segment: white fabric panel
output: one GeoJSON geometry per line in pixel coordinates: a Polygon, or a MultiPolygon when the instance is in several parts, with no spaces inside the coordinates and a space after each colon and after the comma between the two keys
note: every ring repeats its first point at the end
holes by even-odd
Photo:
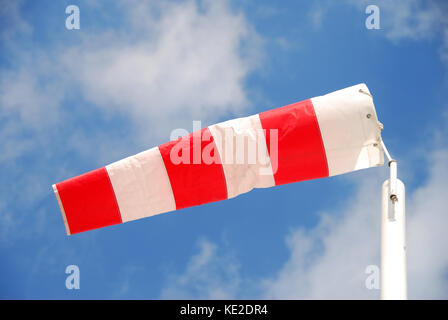
{"type": "Polygon", "coordinates": [[[384,161],[383,151],[381,147],[381,131],[372,98],[366,84],[359,84],[354,86],[344,89],[322,96],[316,97],[311,99],[316,113],[326,153],[330,176],[336,175],[360,169],[376,166],[383,165],[384,161]]]}
{"type": "Polygon", "coordinates": [[[175,201],[165,166],[158,147],[148,150],[106,166],[115,194],[121,214],[123,223],[124,222],[150,216],[165,212],[171,211],[176,209],[175,201]]]}
{"type": "Polygon", "coordinates": [[[265,137],[258,114],[248,117],[235,119],[209,126],[209,128],[219,152],[227,184],[228,198],[234,197],[240,194],[245,193],[255,188],[264,188],[274,186],[275,184],[265,137]]]}

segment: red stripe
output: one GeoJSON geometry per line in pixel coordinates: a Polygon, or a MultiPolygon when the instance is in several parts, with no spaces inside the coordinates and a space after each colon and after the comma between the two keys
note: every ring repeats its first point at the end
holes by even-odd
{"type": "Polygon", "coordinates": [[[56,185],[60,199],[64,208],[67,221],[71,234],[82,232],[111,225],[122,223],[121,216],[117,202],[107,170],[103,167],[59,183],[56,185]]]}
{"type": "Polygon", "coordinates": [[[278,108],[261,113],[259,115],[263,129],[265,129],[266,141],[271,158],[273,169],[277,166],[277,170],[274,175],[276,185],[324,177],[328,177],[328,166],[324,147],[319,126],[311,99],[278,108]],[[271,143],[271,133],[269,129],[278,129],[278,162],[275,162],[275,157],[272,156],[271,143]]]}
{"type": "MultiPolygon", "coordinates": [[[[220,200],[227,199],[227,190],[225,178],[222,166],[219,161],[218,163],[205,164],[201,156],[205,147],[208,151],[212,147],[216,153],[217,151],[212,135],[207,127],[199,131],[176,141],[172,141],[159,146],[160,151],[169,177],[176,204],[176,209],[178,209],[220,200]],[[180,156],[184,155],[186,161],[176,164],[170,159],[170,154],[174,146],[179,143],[183,144],[178,146],[173,150],[183,149],[177,154],[180,156]],[[193,148],[193,135],[197,141],[196,148],[193,148]],[[201,137],[206,137],[207,141],[202,141],[201,137]],[[185,154],[182,152],[188,152],[189,156],[185,154]],[[196,152],[196,158],[192,155],[196,152]]],[[[211,152],[212,157],[215,152],[211,152]]],[[[214,155],[219,157],[219,154],[214,155]]]]}

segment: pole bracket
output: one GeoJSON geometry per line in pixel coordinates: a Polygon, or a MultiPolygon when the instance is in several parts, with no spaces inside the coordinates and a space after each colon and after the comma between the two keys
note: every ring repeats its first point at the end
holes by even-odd
{"type": "Polygon", "coordinates": [[[382,147],[385,154],[388,159],[388,163],[390,170],[390,174],[389,187],[390,185],[389,191],[390,189],[389,195],[390,199],[393,203],[398,201],[397,192],[397,160],[393,159],[390,155],[383,141],[381,141],[382,147]]]}

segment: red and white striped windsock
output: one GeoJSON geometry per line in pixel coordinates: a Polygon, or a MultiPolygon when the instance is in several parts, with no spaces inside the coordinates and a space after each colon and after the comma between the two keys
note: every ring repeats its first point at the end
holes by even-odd
{"type": "Polygon", "coordinates": [[[231,198],[255,188],[263,188],[305,180],[332,176],[364,168],[382,165],[384,161],[381,145],[381,125],[378,121],[371,95],[365,84],[360,84],[345,89],[250,116],[219,123],[98,169],[53,185],[54,190],[64,219],[67,235],[138,219],[183,208],[231,198]]]}

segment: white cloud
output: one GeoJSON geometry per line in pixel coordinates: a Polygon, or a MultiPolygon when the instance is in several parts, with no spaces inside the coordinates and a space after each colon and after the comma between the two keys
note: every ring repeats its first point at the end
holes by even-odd
{"type": "Polygon", "coordinates": [[[121,299],[125,298],[129,296],[133,281],[137,281],[135,275],[145,270],[142,266],[130,265],[126,265],[120,270],[121,278],[121,282],[118,286],[118,291],[117,289],[117,285],[114,281],[111,285],[111,289],[114,293],[112,298],[121,299]]]}
{"type": "Polygon", "coordinates": [[[408,0],[398,1],[378,0],[373,3],[368,0],[346,0],[346,3],[356,6],[363,12],[368,5],[373,4],[377,5],[380,10],[380,14],[381,28],[387,38],[394,42],[398,42],[407,39],[416,41],[427,40],[439,40],[441,44],[441,56],[442,60],[446,60],[446,56],[448,53],[448,38],[446,35],[448,32],[448,3],[443,1],[408,0]]]}
{"type": "Polygon", "coordinates": [[[446,229],[448,222],[448,207],[446,203],[446,197],[448,193],[448,149],[435,152],[430,162],[430,174],[428,182],[422,187],[417,190],[407,202],[407,210],[410,217],[407,232],[409,288],[410,296],[414,298],[423,298],[448,299],[448,236],[446,229]]]}
{"type": "Polygon", "coordinates": [[[377,172],[365,172],[356,195],[347,195],[347,208],[342,211],[327,212],[322,214],[318,225],[310,230],[300,228],[288,236],[287,242],[290,252],[290,257],[276,276],[264,280],[265,298],[283,299],[378,298],[378,292],[367,290],[364,285],[366,276],[365,269],[368,265],[379,265],[380,223],[381,210],[380,206],[381,180],[377,176],[377,172]]]}
{"type": "MultiPolygon", "coordinates": [[[[341,2],[329,1],[320,1],[312,6],[308,14],[312,26],[317,29],[321,27],[325,17],[336,4],[340,6],[346,5],[355,7],[359,12],[359,14],[365,14],[365,10],[368,5],[376,5],[380,10],[380,26],[381,30],[379,34],[383,35],[392,42],[397,44],[403,41],[409,40],[414,41],[435,41],[440,44],[440,57],[443,62],[448,62],[448,2],[435,0],[398,0],[394,1],[384,0],[378,0],[374,1],[366,0],[346,0],[341,2]]],[[[359,24],[360,28],[364,27],[364,24],[359,24]]]]}
{"type": "Polygon", "coordinates": [[[310,20],[311,24],[314,29],[320,29],[322,26],[325,16],[334,3],[330,1],[326,0],[328,1],[321,1],[313,3],[309,12],[308,13],[308,17],[310,20]]]}
{"type": "Polygon", "coordinates": [[[245,79],[249,73],[259,62],[259,38],[247,22],[242,14],[232,12],[225,1],[205,1],[198,4],[195,0],[182,3],[159,4],[141,3],[131,9],[125,7],[127,20],[131,28],[130,32],[139,34],[138,39],[128,33],[114,31],[90,37],[79,47],[70,48],[63,55],[64,61],[69,73],[81,87],[85,97],[99,107],[110,110],[112,109],[131,116],[133,120],[146,128],[151,124],[151,134],[157,133],[162,126],[165,136],[177,122],[187,119],[216,120],[219,116],[229,112],[237,113],[249,105],[244,84],[245,79]]]}
{"type": "Polygon", "coordinates": [[[15,47],[15,43],[14,39],[18,37],[32,35],[33,29],[25,19],[23,19],[20,13],[20,8],[22,4],[23,0],[18,0],[16,1],[1,1],[0,6],[0,20],[2,23],[2,27],[0,31],[0,45],[10,49],[15,47]]]}
{"type": "MultiPolygon", "coordinates": [[[[394,40],[408,39],[418,40],[430,38],[434,36],[434,31],[443,27],[445,18],[441,9],[443,5],[439,2],[414,0],[408,1],[378,1],[377,4],[382,11],[382,15],[384,23],[384,29],[388,38],[394,40]]],[[[369,2],[363,1],[367,4],[369,2]]]]}
{"type": "Polygon", "coordinates": [[[238,266],[230,255],[218,252],[218,247],[214,244],[204,239],[199,242],[199,253],[191,257],[185,270],[179,275],[170,275],[166,287],[162,290],[161,299],[230,299],[237,294],[239,287],[239,283],[238,266]]]}
{"type": "Polygon", "coordinates": [[[33,65],[27,61],[22,61],[22,66],[18,69],[13,71],[9,70],[3,72],[0,78],[0,109],[2,118],[10,116],[17,116],[22,125],[31,126],[36,129],[44,127],[50,123],[56,121],[61,101],[62,101],[65,89],[61,84],[54,80],[46,80],[55,76],[53,70],[46,56],[33,57],[40,63],[33,65]]]}
{"type": "MultiPolygon", "coordinates": [[[[19,49],[10,51],[7,56],[12,60],[12,68],[2,70],[0,98],[0,109],[2,117],[17,115],[21,125],[48,128],[50,119],[57,121],[59,112],[71,113],[63,104],[63,99],[69,97],[72,92],[81,93],[75,101],[88,102],[104,111],[130,118],[133,124],[143,126],[145,142],[149,136],[163,135],[166,140],[169,136],[169,132],[180,124],[190,125],[192,119],[211,121],[227,113],[239,113],[250,105],[245,86],[246,77],[259,64],[261,39],[242,14],[231,10],[227,1],[189,1],[180,3],[122,2],[119,7],[124,17],[124,26],[106,29],[83,36],[81,44],[63,48],[38,46],[31,52],[24,52],[19,49]]],[[[19,13],[19,6],[7,5],[2,11],[13,13],[17,41],[28,34],[19,13]]],[[[99,8],[98,12],[108,12],[106,8],[99,8]]]]}

